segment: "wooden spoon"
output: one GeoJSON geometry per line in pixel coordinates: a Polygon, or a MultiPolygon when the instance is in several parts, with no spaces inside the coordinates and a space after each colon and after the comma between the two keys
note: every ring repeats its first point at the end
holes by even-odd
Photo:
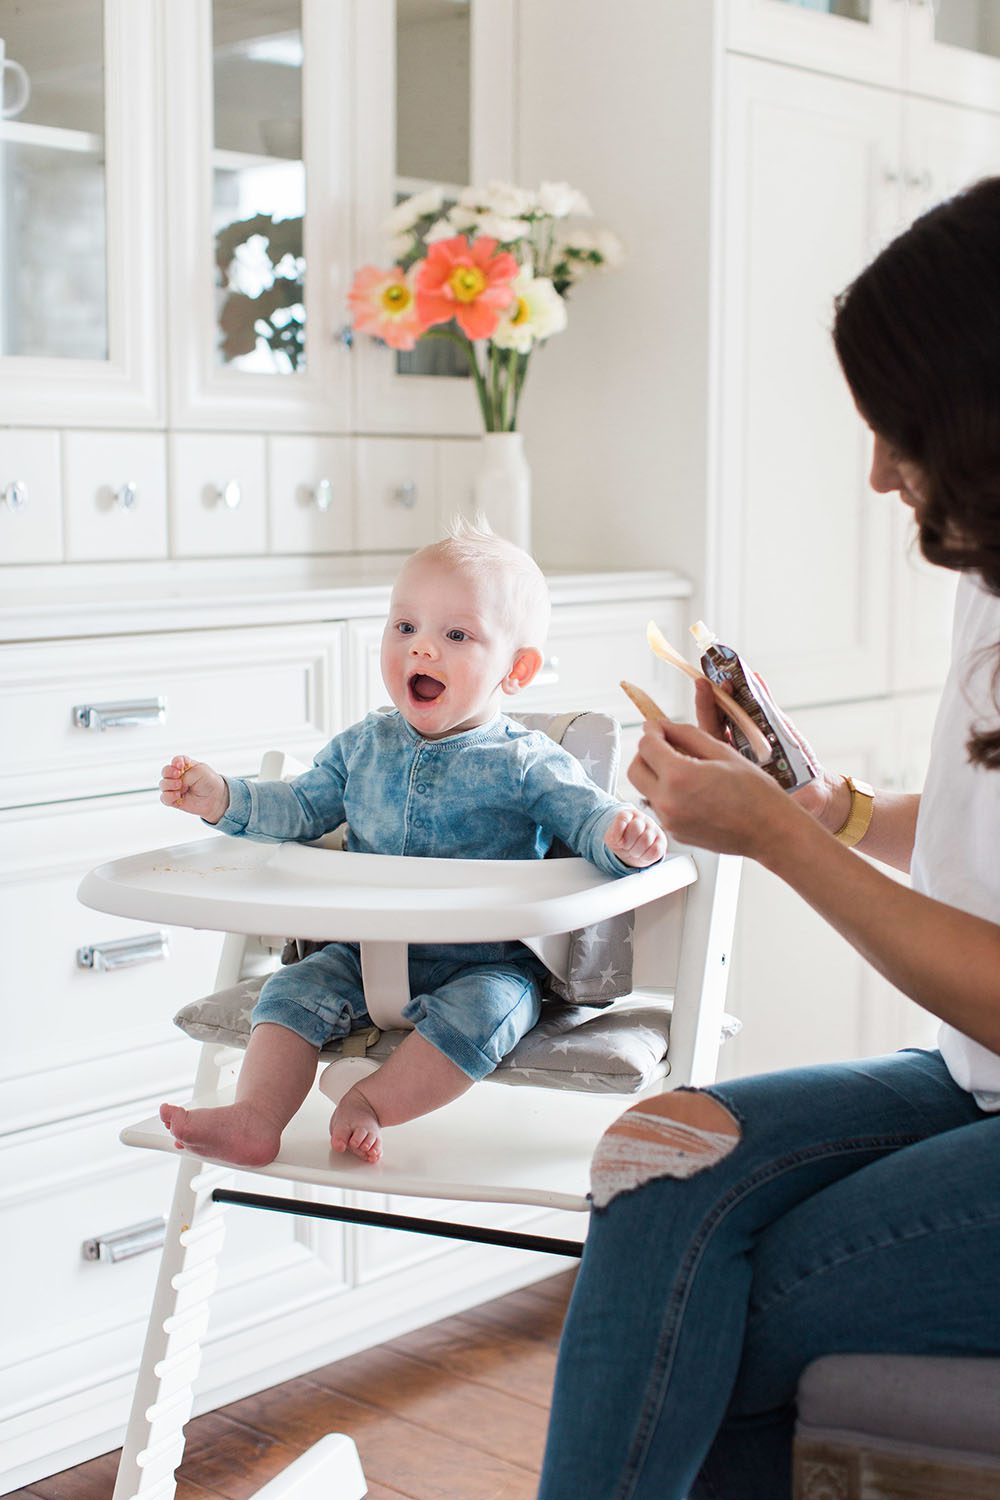
{"type": "Polygon", "coordinates": [[[757,763],[764,765],[772,758],[773,749],[763,732],[742,707],[719,685],[713,682],[699,669],[690,664],[666,639],[654,621],[650,620],[647,625],[647,641],[655,655],[682,671],[694,681],[703,680],[709,681],[718,707],[745,734],[757,763]]]}

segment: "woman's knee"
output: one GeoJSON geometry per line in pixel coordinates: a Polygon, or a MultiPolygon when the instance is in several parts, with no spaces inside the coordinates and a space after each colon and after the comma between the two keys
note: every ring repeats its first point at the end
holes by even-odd
{"type": "Polygon", "coordinates": [[[740,1124],[725,1105],[708,1092],[684,1088],[645,1099],[630,1108],[612,1124],[599,1143],[591,1166],[591,1192],[595,1207],[602,1208],[618,1194],[635,1189],[652,1180],[662,1178],[685,1179],[710,1168],[730,1155],[740,1140],[740,1124]]]}

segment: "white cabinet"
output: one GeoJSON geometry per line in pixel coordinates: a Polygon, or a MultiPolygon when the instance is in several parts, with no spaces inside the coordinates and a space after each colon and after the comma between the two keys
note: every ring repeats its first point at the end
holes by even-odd
{"type": "Polygon", "coordinates": [[[1000,15],[993,0],[729,0],[727,44],[730,49],[852,79],[904,89],[935,98],[996,109],[1000,98],[1000,15]]]}
{"type": "Polygon", "coordinates": [[[156,0],[70,0],[54,24],[37,7],[2,0],[0,20],[7,56],[22,64],[31,82],[31,97],[16,117],[0,120],[0,403],[4,421],[23,425],[154,426],[164,422],[163,309],[161,298],[165,255],[160,187],[161,80],[156,49],[156,0]]]}

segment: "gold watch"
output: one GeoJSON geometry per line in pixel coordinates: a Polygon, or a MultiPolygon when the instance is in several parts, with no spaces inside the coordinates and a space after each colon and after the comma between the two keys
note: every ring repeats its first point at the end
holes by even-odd
{"type": "Polygon", "coordinates": [[[835,838],[848,847],[856,846],[867,834],[873,815],[875,792],[871,785],[860,779],[845,775],[843,779],[851,794],[850,808],[847,819],[834,833],[835,838]]]}

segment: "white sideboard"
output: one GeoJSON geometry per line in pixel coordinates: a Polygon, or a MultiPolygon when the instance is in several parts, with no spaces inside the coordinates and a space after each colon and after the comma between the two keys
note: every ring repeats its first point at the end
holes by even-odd
{"type": "MultiPolygon", "coordinates": [[[[83,1246],[133,1230],[133,1250],[157,1239],[140,1228],[167,1211],[172,1165],[120,1145],[118,1129],[190,1087],[196,1048],[170,1024],[178,1006],[212,989],[220,939],[212,933],[151,927],[87,911],[74,897],[82,873],[109,857],[198,837],[198,824],[160,805],[155,788],[163,761],[178,750],[194,754],[233,774],[254,774],[263,748],[279,745],[306,760],[335,732],[386,699],[377,664],[389,573],[309,577],[303,570],[246,572],[153,565],[137,577],[124,568],[96,568],[74,593],[35,572],[30,590],[8,581],[0,601],[0,868],[5,1042],[0,1065],[0,1220],[6,1249],[0,1321],[0,1479],[9,1490],[113,1448],[121,1441],[156,1269],[155,1253],[87,1260],[83,1246]],[[106,948],[132,938],[132,950],[106,948]]],[[[227,1245],[199,1389],[199,1409],[208,1409],[543,1275],[559,1263],[521,1253],[260,1215],[228,1214],[227,1245]]],[[[637,682],[674,712],[688,703],[686,683],[651,657],[644,640],[650,616],[674,637],[686,627],[688,583],[673,574],[649,573],[553,577],[554,620],[541,679],[519,701],[524,708],[601,708],[624,717],[626,744],[638,735],[635,711],[617,686],[621,677],[637,682]]],[[[506,1223],[538,1222],[536,1213],[503,1215],[506,1223]]]]}

